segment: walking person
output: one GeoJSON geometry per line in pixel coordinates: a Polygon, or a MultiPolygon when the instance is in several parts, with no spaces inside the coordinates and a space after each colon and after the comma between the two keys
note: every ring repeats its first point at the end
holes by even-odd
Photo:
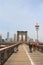
{"type": "Polygon", "coordinates": [[[31,53],[32,51],[32,42],[29,42],[29,49],[31,53]]]}
{"type": "Polygon", "coordinates": [[[38,45],[34,42],[32,43],[33,49],[34,52],[36,49],[36,45],[38,45]]]}

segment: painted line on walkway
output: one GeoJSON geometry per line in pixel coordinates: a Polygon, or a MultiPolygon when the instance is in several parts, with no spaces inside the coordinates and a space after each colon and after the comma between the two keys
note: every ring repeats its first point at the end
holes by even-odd
{"type": "Polygon", "coordinates": [[[24,45],[23,44],[24,51],[25,49],[26,55],[27,55],[29,60],[30,60],[31,64],[31,65],[35,65],[29,54],[24,45]]]}

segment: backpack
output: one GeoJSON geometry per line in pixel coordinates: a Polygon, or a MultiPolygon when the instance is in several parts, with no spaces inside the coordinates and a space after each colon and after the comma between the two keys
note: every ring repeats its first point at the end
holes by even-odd
{"type": "Polygon", "coordinates": [[[29,44],[32,45],[32,43],[29,44]]]}

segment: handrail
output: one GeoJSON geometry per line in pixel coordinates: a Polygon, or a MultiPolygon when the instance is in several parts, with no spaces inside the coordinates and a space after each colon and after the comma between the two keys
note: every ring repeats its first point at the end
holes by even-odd
{"type": "MultiPolygon", "coordinates": [[[[15,46],[15,44],[14,45],[8,46],[8,47],[2,48],[0,49],[0,52],[4,50],[12,47],[15,46]]],[[[16,44],[16,45],[18,45],[16,44]]]]}
{"type": "Polygon", "coordinates": [[[3,48],[0,49],[0,52],[6,49],[19,45],[20,44],[16,44],[3,48]]]}

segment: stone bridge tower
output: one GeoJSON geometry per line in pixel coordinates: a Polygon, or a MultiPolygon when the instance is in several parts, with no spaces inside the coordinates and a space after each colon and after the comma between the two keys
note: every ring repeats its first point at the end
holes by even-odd
{"type": "Polygon", "coordinates": [[[19,35],[21,35],[21,41],[23,41],[23,34],[25,37],[25,41],[27,41],[27,31],[17,31],[17,41],[19,41],[19,35]]]}

